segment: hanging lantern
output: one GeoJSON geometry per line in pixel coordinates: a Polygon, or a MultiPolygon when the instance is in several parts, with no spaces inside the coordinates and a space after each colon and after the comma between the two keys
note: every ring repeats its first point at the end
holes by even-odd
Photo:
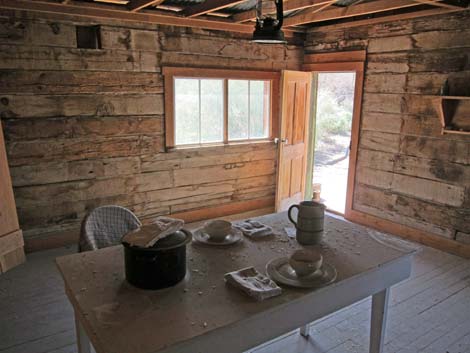
{"type": "Polygon", "coordinates": [[[268,2],[274,2],[276,9],[276,16],[275,18],[269,15],[263,15],[263,0],[257,0],[256,11],[256,24],[255,29],[253,35],[253,42],[260,43],[269,44],[282,43],[286,43],[282,30],[283,18],[283,0],[271,0],[268,2]]]}

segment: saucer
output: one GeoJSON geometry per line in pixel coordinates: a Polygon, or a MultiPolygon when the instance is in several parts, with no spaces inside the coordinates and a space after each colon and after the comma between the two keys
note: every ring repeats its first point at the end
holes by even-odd
{"type": "Polygon", "coordinates": [[[277,283],[299,288],[316,288],[324,286],[333,282],[337,276],[337,272],[334,266],[327,263],[323,263],[320,269],[306,276],[299,277],[289,264],[289,258],[284,257],[271,260],[266,266],[266,270],[269,277],[277,283]]]}
{"type": "Polygon", "coordinates": [[[242,240],[242,232],[237,229],[232,227],[232,228],[225,238],[221,241],[211,240],[210,235],[205,232],[203,228],[200,228],[194,231],[193,235],[195,236],[193,238],[195,243],[200,243],[209,245],[214,246],[227,246],[235,244],[242,240]]]}

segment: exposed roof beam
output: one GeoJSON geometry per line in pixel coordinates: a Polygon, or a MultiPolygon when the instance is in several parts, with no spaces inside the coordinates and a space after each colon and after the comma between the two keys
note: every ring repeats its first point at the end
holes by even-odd
{"type": "MultiPolygon", "coordinates": [[[[188,18],[174,15],[161,14],[155,11],[142,13],[136,12],[131,12],[124,8],[122,9],[105,5],[91,4],[85,3],[83,4],[75,2],[68,4],[57,3],[40,0],[31,1],[29,0],[0,0],[0,8],[15,10],[22,10],[46,13],[59,16],[63,15],[76,16],[97,19],[95,18],[107,19],[165,25],[184,27],[190,27],[207,29],[211,30],[228,31],[251,34],[254,26],[230,22],[226,20],[222,21],[216,19],[212,20],[192,18],[188,18]]],[[[303,31],[284,30],[286,37],[290,38],[294,37],[294,33],[303,31]]]]}
{"type": "Polygon", "coordinates": [[[450,3],[440,0],[412,0],[414,1],[423,4],[433,5],[434,6],[447,8],[454,9],[464,8],[468,6],[468,1],[466,5],[464,2],[457,1],[457,2],[454,1],[453,3],[449,2],[450,3]]]}
{"type": "Polygon", "coordinates": [[[310,23],[350,17],[363,15],[380,12],[403,8],[417,6],[421,4],[408,0],[378,0],[378,1],[348,6],[349,7],[328,10],[318,13],[313,13],[301,14],[284,19],[284,26],[293,26],[310,23]]]}
{"type": "Polygon", "coordinates": [[[423,17],[443,14],[466,10],[461,8],[459,9],[451,9],[435,8],[437,9],[432,9],[413,12],[401,14],[384,16],[368,19],[347,22],[327,25],[315,27],[313,30],[316,31],[316,30],[324,32],[324,31],[355,27],[360,26],[404,20],[423,17]]]}
{"type": "Polygon", "coordinates": [[[156,6],[162,3],[163,3],[164,0],[130,0],[128,4],[127,3],[127,7],[131,12],[135,12],[145,8],[153,5],[156,6]]]}
{"type": "MultiPolygon", "coordinates": [[[[283,8],[284,12],[296,10],[300,10],[316,6],[330,5],[338,0],[289,0],[283,3],[283,8]]],[[[256,10],[250,10],[241,12],[232,16],[233,22],[243,22],[255,19],[256,17],[256,10]]]]}
{"type": "Polygon", "coordinates": [[[245,1],[246,0],[207,0],[203,2],[196,5],[187,6],[184,11],[184,15],[188,17],[194,17],[218,10],[236,5],[245,1]]]}

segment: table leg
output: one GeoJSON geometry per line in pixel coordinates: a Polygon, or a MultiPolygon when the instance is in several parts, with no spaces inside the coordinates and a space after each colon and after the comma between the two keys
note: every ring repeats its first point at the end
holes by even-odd
{"type": "Polygon", "coordinates": [[[76,337],[77,341],[78,351],[78,353],[92,353],[91,346],[89,339],[83,327],[76,314],[75,315],[76,337]]]}
{"type": "Polygon", "coordinates": [[[370,353],[382,353],[383,349],[385,333],[387,316],[388,307],[389,293],[390,289],[386,287],[386,289],[372,296],[371,326],[370,337],[370,353]]]}
{"type": "Polygon", "coordinates": [[[301,327],[300,328],[300,333],[304,338],[308,338],[309,336],[309,332],[310,324],[307,324],[301,327]]]}

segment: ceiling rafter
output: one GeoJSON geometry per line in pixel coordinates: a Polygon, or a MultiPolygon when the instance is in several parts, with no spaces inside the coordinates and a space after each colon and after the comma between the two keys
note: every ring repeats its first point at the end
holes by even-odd
{"type": "MultiPolygon", "coordinates": [[[[45,13],[59,16],[62,15],[77,16],[87,18],[95,18],[108,19],[155,24],[185,27],[191,27],[222,31],[229,31],[249,34],[253,33],[253,25],[235,23],[232,21],[222,19],[190,18],[169,14],[162,14],[156,11],[138,12],[132,12],[123,7],[122,8],[115,6],[73,2],[69,4],[65,4],[43,0],[37,0],[33,1],[27,0],[0,0],[0,8],[15,10],[26,10],[45,13]]],[[[296,32],[304,32],[301,30],[288,30],[284,31],[287,38],[294,38],[296,32]]]]}
{"type": "Polygon", "coordinates": [[[317,13],[303,13],[284,19],[284,26],[294,26],[304,24],[324,21],[357,16],[386,11],[422,5],[423,4],[408,0],[378,0],[373,2],[363,3],[342,8],[327,10],[317,13]]]}
{"type": "Polygon", "coordinates": [[[458,9],[434,8],[435,9],[424,10],[401,14],[383,16],[379,17],[341,23],[325,25],[318,26],[313,30],[324,31],[333,30],[368,25],[404,20],[429,16],[432,16],[461,11],[463,10],[462,8],[458,9]]]}
{"type": "Polygon", "coordinates": [[[211,12],[216,11],[239,4],[246,0],[211,0],[209,1],[207,0],[203,2],[196,5],[192,5],[187,7],[184,11],[184,15],[188,17],[194,17],[202,15],[211,12]]]}
{"type": "Polygon", "coordinates": [[[421,4],[433,5],[433,6],[446,8],[453,9],[459,9],[464,8],[468,5],[463,3],[461,4],[454,3],[450,3],[440,0],[412,0],[414,1],[421,4]]]}
{"type": "Polygon", "coordinates": [[[150,6],[156,6],[161,4],[165,0],[130,0],[128,4],[127,3],[127,7],[131,12],[135,12],[150,6]]]}
{"type": "MultiPolygon", "coordinates": [[[[300,10],[319,6],[328,5],[333,3],[338,0],[288,0],[283,4],[283,8],[284,12],[296,10],[300,10]]],[[[256,19],[256,10],[249,10],[247,11],[241,12],[232,16],[233,22],[244,22],[256,19]]]]}

